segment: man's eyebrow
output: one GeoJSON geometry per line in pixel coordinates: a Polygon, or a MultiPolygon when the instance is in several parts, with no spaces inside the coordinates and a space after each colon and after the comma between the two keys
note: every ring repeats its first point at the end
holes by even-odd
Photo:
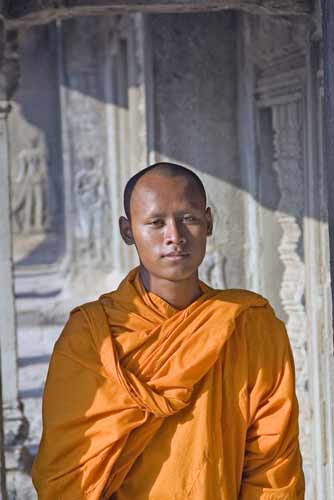
{"type": "Polygon", "coordinates": [[[149,212],[145,214],[145,217],[150,218],[156,218],[163,217],[167,214],[155,212],[149,212]]]}
{"type": "MultiPolygon", "coordinates": [[[[181,210],[179,210],[176,212],[175,213],[176,216],[184,215],[197,210],[200,210],[200,207],[195,206],[191,206],[181,210]]],[[[145,214],[146,219],[147,218],[159,218],[166,217],[166,213],[158,212],[149,212],[145,214]]]]}

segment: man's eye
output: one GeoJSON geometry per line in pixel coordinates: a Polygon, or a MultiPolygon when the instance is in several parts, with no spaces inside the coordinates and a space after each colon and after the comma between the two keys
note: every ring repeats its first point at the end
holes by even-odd
{"type": "Polygon", "coordinates": [[[151,220],[150,225],[156,226],[160,226],[163,225],[163,220],[161,219],[157,219],[152,221],[151,220]]]}
{"type": "Polygon", "coordinates": [[[189,222],[195,222],[196,220],[196,218],[190,215],[186,216],[184,216],[183,219],[184,221],[189,222]]]}

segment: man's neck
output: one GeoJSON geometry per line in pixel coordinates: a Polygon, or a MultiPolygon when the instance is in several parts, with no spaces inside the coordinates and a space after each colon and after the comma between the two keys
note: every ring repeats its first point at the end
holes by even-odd
{"type": "Polygon", "coordinates": [[[159,278],[148,273],[146,269],[141,266],[140,269],[140,276],[146,290],[155,294],[163,299],[173,307],[180,310],[187,307],[198,298],[202,295],[202,291],[200,287],[198,275],[197,273],[184,280],[174,281],[159,278]]]}

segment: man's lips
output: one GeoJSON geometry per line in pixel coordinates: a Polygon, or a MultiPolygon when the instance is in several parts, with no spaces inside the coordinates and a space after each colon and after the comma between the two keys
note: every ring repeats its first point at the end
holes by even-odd
{"type": "Polygon", "coordinates": [[[171,252],[167,254],[162,255],[164,256],[162,257],[171,260],[181,260],[189,256],[190,254],[187,252],[171,252]]]}

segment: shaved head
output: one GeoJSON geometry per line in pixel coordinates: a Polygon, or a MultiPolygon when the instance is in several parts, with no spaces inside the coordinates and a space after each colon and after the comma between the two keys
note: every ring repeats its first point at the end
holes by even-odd
{"type": "Polygon", "coordinates": [[[145,175],[152,172],[165,177],[175,177],[180,176],[185,178],[195,185],[199,193],[203,198],[205,204],[206,206],[206,193],[202,182],[198,176],[191,170],[183,166],[177,164],[166,162],[159,162],[143,169],[130,178],[126,185],[124,192],[124,210],[127,218],[131,219],[131,213],[130,209],[132,194],[139,180],[145,175]]]}

